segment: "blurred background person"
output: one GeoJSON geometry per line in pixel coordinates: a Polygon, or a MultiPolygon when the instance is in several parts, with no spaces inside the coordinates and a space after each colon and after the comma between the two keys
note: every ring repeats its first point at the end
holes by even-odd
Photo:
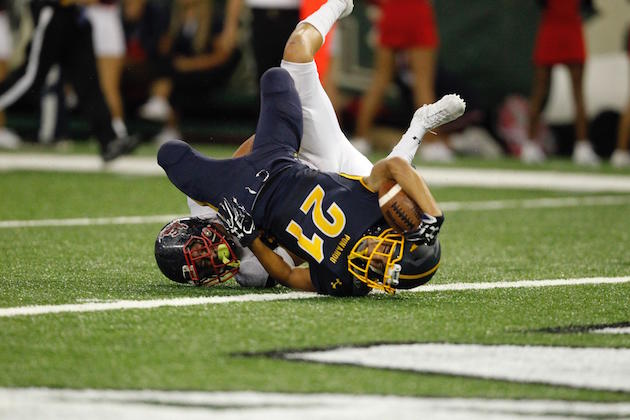
{"type": "MultiPolygon", "coordinates": [[[[611,157],[611,164],[616,167],[630,167],[630,97],[619,123],[616,147],[611,157]]],[[[627,52],[630,58],[630,31],[627,37],[627,52]]]]}
{"type": "Polygon", "coordinates": [[[179,115],[188,112],[196,112],[203,107],[203,99],[209,92],[222,86],[232,75],[241,56],[240,51],[234,47],[227,49],[218,38],[223,28],[221,14],[215,13],[212,0],[175,0],[172,7],[170,23],[167,35],[163,39],[159,48],[158,77],[152,85],[150,98],[140,109],[140,115],[146,119],[166,122],[166,126],[155,140],[159,143],[181,136],[178,130],[179,115]]]}
{"type": "Polygon", "coordinates": [[[282,58],[286,41],[300,20],[300,0],[226,0],[225,28],[219,37],[219,43],[226,49],[234,48],[238,40],[238,27],[244,4],[248,6],[251,12],[250,42],[252,47],[256,70],[256,84],[264,72],[269,68],[279,66],[282,58]]]}
{"type": "MultiPolygon", "coordinates": [[[[8,72],[10,60],[13,48],[13,40],[9,20],[8,12],[9,0],[0,0],[0,82],[4,80],[8,72]]],[[[21,142],[20,137],[14,132],[6,127],[6,117],[4,112],[0,109],[0,148],[15,149],[19,147],[21,142]]]]}
{"type": "Polygon", "coordinates": [[[55,2],[32,0],[31,5],[34,27],[32,38],[25,63],[9,74],[8,78],[0,84],[0,111],[11,105],[31,89],[39,90],[52,67],[58,63],[62,72],[72,84],[78,96],[80,105],[88,118],[92,132],[99,142],[101,156],[106,163],[124,154],[131,152],[138,144],[137,139],[132,137],[118,137],[113,129],[111,114],[100,88],[92,43],[91,26],[85,15],[84,7],[86,0],[65,0],[63,4],[55,2]]]}
{"type": "MultiPolygon", "coordinates": [[[[124,108],[129,115],[136,114],[139,107],[147,101],[152,81],[158,76],[157,70],[159,58],[159,42],[167,32],[169,24],[170,7],[159,2],[146,0],[122,0],[122,8],[121,15],[125,40],[125,53],[121,85],[121,89],[123,93],[124,108]]],[[[168,104],[164,104],[166,111],[168,113],[168,104]]]]}
{"type": "MultiPolygon", "coordinates": [[[[363,96],[359,110],[353,144],[364,153],[370,149],[369,135],[375,118],[382,104],[385,93],[393,79],[396,68],[396,54],[403,53],[407,55],[407,60],[412,73],[415,108],[435,101],[435,76],[438,44],[439,40],[434,11],[430,0],[378,0],[381,11],[378,27],[379,37],[375,53],[372,80],[370,86],[363,96]]],[[[438,161],[451,161],[455,156],[441,137],[427,137],[420,152],[424,159],[438,161]]]]}
{"type": "Polygon", "coordinates": [[[118,137],[127,136],[127,130],[124,120],[123,103],[120,90],[120,84],[125,54],[125,41],[121,18],[119,5],[117,0],[91,0],[91,4],[87,8],[87,14],[92,24],[93,44],[96,57],[100,83],[112,116],[112,123],[118,137]]]}
{"type": "Polygon", "coordinates": [[[548,95],[550,86],[552,69],[555,65],[562,64],[567,66],[571,79],[573,99],[575,111],[575,142],[572,157],[573,161],[580,165],[598,165],[601,161],[594,151],[588,138],[588,124],[583,87],[584,64],[586,57],[586,50],[582,22],[580,0],[537,0],[542,7],[542,12],[536,37],[533,57],[534,63],[534,72],[533,85],[530,98],[528,140],[524,143],[521,153],[521,160],[528,163],[536,163],[545,160],[545,155],[538,139],[538,131],[543,105],[548,95]]]}

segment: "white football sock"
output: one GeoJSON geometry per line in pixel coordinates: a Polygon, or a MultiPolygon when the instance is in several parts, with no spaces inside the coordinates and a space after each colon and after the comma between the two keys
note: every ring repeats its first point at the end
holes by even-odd
{"type": "Polygon", "coordinates": [[[388,156],[388,158],[397,156],[406,159],[411,164],[422,141],[423,136],[426,134],[426,130],[418,123],[412,120],[412,122],[408,130],[403,135],[401,139],[392,150],[388,156]]]}
{"type": "Polygon", "coordinates": [[[310,24],[318,30],[322,36],[323,40],[325,40],[326,35],[345,10],[346,5],[343,1],[337,0],[329,0],[324,4],[315,12],[299,23],[305,22],[310,24]]]}

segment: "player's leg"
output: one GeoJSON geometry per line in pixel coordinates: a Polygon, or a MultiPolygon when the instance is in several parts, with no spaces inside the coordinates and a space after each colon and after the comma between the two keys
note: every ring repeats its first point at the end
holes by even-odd
{"type": "Polygon", "coordinates": [[[288,71],[293,79],[302,104],[304,132],[299,153],[300,158],[309,162],[321,170],[368,175],[373,164],[353,147],[342,132],[332,105],[320,82],[314,57],[328,32],[337,19],[348,14],[352,9],[352,1],[330,0],[298,25],[287,42],[284,53],[282,67],[288,71]]]}
{"type": "Polygon", "coordinates": [[[580,63],[568,65],[569,71],[571,77],[573,94],[575,109],[575,129],[576,141],[572,157],[574,162],[583,165],[598,165],[600,161],[599,157],[594,151],[588,138],[587,120],[583,87],[583,76],[584,66],[580,63]]]}
{"type": "Polygon", "coordinates": [[[260,79],[260,111],[252,151],[248,158],[254,154],[264,151],[284,150],[287,154],[298,153],[302,136],[302,112],[300,100],[293,81],[288,72],[284,69],[275,67],[267,70],[260,79]]]}
{"type": "Polygon", "coordinates": [[[395,52],[390,48],[379,45],[375,52],[374,64],[370,86],[363,96],[357,119],[355,135],[358,142],[365,142],[369,144],[367,139],[375,118],[382,104],[384,96],[392,80],[395,69],[395,52]]]}
{"type": "Polygon", "coordinates": [[[92,24],[93,45],[96,56],[98,71],[102,89],[108,104],[113,119],[112,123],[118,137],[127,136],[127,130],[124,121],[123,106],[120,88],[120,84],[124,61],[125,51],[125,44],[122,23],[119,16],[119,11],[117,5],[103,4],[95,4],[89,6],[86,10],[92,24]]]}
{"type": "Polygon", "coordinates": [[[630,166],[630,100],[626,106],[625,110],[619,122],[618,135],[616,148],[611,157],[611,164],[616,167],[626,167],[630,166]]]}
{"type": "Polygon", "coordinates": [[[113,127],[111,113],[101,88],[92,41],[91,24],[87,21],[78,21],[74,19],[67,24],[74,26],[65,39],[66,49],[63,55],[62,68],[74,87],[83,111],[88,118],[92,129],[101,146],[101,153],[104,157],[110,144],[117,136],[113,127]]]}

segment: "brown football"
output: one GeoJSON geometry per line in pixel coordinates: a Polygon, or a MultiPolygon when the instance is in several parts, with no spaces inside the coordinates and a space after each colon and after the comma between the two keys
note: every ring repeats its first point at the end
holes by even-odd
{"type": "Polygon", "coordinates": [[[379,190],[379,204],[382,214],[389,225],[397,232],[402,233],[417,229],[421,222],[422,218],[422,212],[420,208],[402,189],[394,180],[388,180],[383,183],[379,190]]]}

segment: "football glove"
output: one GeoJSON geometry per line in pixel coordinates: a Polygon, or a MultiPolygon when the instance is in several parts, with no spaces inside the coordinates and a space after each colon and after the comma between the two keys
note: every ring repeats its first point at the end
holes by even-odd
{"type": "Polygon", "coordinates": [[[432,245],[435,241],[440,230],[440,228],[444,221],[444,216],[432,216],[427,214],[423,214],[421,223],[418,229],[405,233],[405,239],[411,242],[432,245]]]}
{"type": "Polygon", "coordinates": [[[234,196],[231,200],[224,198],[218,209],[218,216],[227,231],[237,239],[243,247],[249,247],[254,240],[259,236],[259,232],[256,228],[253,218],[247,211],[238,201],[234,196]]]}

